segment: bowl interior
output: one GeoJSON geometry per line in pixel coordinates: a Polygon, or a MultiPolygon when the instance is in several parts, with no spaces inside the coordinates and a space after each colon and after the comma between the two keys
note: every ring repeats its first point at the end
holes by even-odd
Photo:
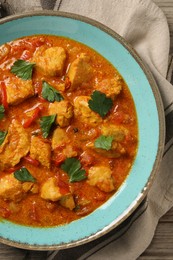
{"type": "Polygon", "coordinates": [[[1,20],[0,25],[0,44],[13,40],[20,37],[36,34],[50,34],[68,37],[75,40],[83,43],[93,48],[113,64],[118,70],[125,80],[132,94],[135,104],[137,113],[139,130],[139,143],[137,155],[134,164],[128,177],[117,193],[106,203],[88,216],[64,226],[47,228],[35,228],[17,225],[6,221],[0,221],[0,241],[5,243],[24,248],[42,249],[53,248],[63,248],[80,244],[98,237],[118,225],[129,216],[145,196],[151,181],[157,170],[163,150],[164,136],[164,129],[163,110],[160,96],[154,81],[151,75],[147,70],[138,56],[121,37],[102,25],[87,18],[80,17],[76,15],[61,13],[45,12],[47,13],[39,13],[11,17],[1,20]]]}

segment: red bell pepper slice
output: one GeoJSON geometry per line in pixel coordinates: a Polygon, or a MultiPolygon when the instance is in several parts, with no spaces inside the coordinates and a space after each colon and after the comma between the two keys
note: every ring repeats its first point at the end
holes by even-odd
{"type": "Polygon", "coordinates": [[[6,110],[8,107],[7,96],[6,87],[4,82],[2,82],[0,83],[1,91],[1,100],[4,107],[6,110]]]}
{"type": "Polygon", "coordinates": [[[65,78],[65,89],[68,90],[71,86],[71,82],[68,76],[65,78]]]}
{"type": "Polygon", "coordinates": [[[66,158],[63,153],[59,153],[55,158],[53,161],[55,165],[55,166],[59,166],[65,159],[66,158]]]}
{"type": "Polygon", "coordinates": [[[24,122],[23,125],[24,128],[28,128],[39,116],[39,114],[41,110],[41,108],[40,107],[36,107],[34,112],[33,115],[24,122]]]}
{"type": "Polygon", "coordinates": [[[28,156],[23,157],[24,160],[29,163],[32,164],[32,165],[37,167],[38,165],[39,167],[39,163],[40,164],[38,160],[34,159],[28,155],[28,156]]]}

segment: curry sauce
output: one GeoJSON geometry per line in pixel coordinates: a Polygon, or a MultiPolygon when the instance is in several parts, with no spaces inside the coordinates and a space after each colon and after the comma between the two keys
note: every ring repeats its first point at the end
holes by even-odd
{"type": "Polygon", "coordinates": [[[20,224],[34,226],[52,226],[66,224],[89,214],[108,200],[118,189],[127,177],[135,158],[138,141],[138,127],[134,102],[127,85],[116,69],[103,57],[88,46],[67,38],[49,35],[36,35],[15,40],[0,46],[0,213],[1,217],[20,224]]]}

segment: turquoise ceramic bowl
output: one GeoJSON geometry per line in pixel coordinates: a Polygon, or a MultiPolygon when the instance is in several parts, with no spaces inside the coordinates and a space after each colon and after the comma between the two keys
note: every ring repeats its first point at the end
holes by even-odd
{"type": "Polygon", "coordinates": [[[4,220],[0,222],[0,242],[18,247],[41,250],[54,249],[60,249],[78,245],[95,239],[116,227],[126,219],[137,207],[146,195],[157,171],[161,160],[164,143],[164,116],[162,103],[158,89],[149,70],[144,65],[142,61],[133,49],[121,37],[111,30],[98,22],[73,14],[53,12],[47,12],[31,13],[13,16],[0,20],[0,44],[10,41],[23,36],[38,34],[50,34],[68,37],[85,44],[96,50],[114,65],[121,74],[127,83],[134,99],[137,113],[139,129],[139,145],[137,155],[134,164],[128,177],[117,193],[102,206],[89,215],[67,225],[57,227],[45,228],[36,228],[17,225],[4,220]]]}

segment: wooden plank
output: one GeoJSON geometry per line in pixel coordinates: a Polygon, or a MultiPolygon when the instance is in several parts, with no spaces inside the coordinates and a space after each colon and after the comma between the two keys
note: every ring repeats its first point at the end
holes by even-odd
{"type": "Polygon", "coordinates": [[[171,38],[170,45],[170,52],[173,53],[173,1],[171,0],[167,1],[169,0],[154,0],[155,3],[161,8],[165,15],[166,15],[169,27],[170,33],[170,40],[171,38]]]}
{"type": "Polygon", "coordinates": [[[157,260],[155,259],[162,260],[168,260],[173,259],[173,207],[169,212],[160,219],[159,224],[157,227],[154,238],[153,239],[150,245],[146,250],[138,259],[139,260],[157,260]]]}
{"type": "MultiPolygon", "coordinates": [[[[172,260],[173,258],[173,207],[168,213],[163,216],[160,220],[156,230],[155,235],[150,245],[146,250],[138,259],[139,260],[172,260]]],[[[170,32],[170,53],[173,54],[173,1],[171,0],[154,0],[154,1],[163,11],[167,18],[169,28],[170,32]]],[[[173,77],[170,73],[169,78],[169,79],[173,78],[173,77]]]]}
{"type": "MultiPolygon", "coordinates": [[[[168,222],[172,223],[173,226],[173,207],[171,210],[160,219],[159,223],[163,223],[168,222]]],[[[173,248],[173,243],[172,246],[173,248]]]]}

